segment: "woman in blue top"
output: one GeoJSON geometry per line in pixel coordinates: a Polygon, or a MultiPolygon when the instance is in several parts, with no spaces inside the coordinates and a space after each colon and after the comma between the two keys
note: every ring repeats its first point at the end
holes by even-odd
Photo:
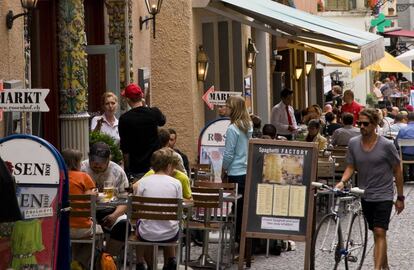
{"type": "MultiPolygon", "coordinates": [[[[222,168],[224,173],[228,175],[228,181],[234,183],[238,183],[238,193],[244,196],[245,181],[247,170],[247,162],[248,140],[252,137],[253,127],[246,107],[244,98],[240,96],[231,96],[226,100],[227,114],[229,115],[231,122],[226,132],[225,150],[224,151],[222,168]]],[[[243,199],[238,201],[236,228],[236,241],[239,242],[241,230],[243,207],[243,199]]]]}

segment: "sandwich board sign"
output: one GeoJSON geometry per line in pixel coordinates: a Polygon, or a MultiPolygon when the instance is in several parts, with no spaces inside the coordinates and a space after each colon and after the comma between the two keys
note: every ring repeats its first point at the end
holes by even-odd
{"type": "Polygon", "coordinates": [[[67,193],[68,187],[67,174],[63,159],[59,153],[50,143],[36,136],[19,134],[0,139],[0,155],[2,159],[12,165],[12,175],[15,179],[16,187],[16,198],[22,219],[9,223],[0,223],[0,251],[0,270],[11,268],[20,270],[27,266],[31,269],[69,269],[69,227],[67,213],[60,214],[62,207],[67,207],[67,193]]]}
{"type": "Polygon", "coordinates": [[[316,143],[284,141],[261,139],[251,139],[249,142],[247,172],[245,187],[241,237],[240,244],[239,269],[243,269],[243,263],[247,238],[253,238],[291,240],[306,242],[304,269],[310,269],[310,263],[313,215],[313,191],[310,185],[316,178],[318,148],[316,143]]]}

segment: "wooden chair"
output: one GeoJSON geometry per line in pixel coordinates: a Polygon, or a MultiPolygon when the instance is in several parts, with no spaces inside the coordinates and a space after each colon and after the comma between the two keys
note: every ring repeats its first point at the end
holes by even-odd
{"type": "MultiPolygon", "coordinates": [[[[217,255],[216,270],[220,269],[220,263],[222,247],[222,237],[223,227],[225,223],[223,216],[223,189],[220,188],[192,187],[193,203],[193,209],[194,211],[192,216],[186,223],[186,241],[187,239],[186,248],[186,267],[187,269],[190,259],[190,230],[200,230],[204,231],[204,240],[202,252],[199,261],[202,262],[206,261],[208,254],[208,240],[210,231],[215,231],[219,232],[218,249],[217,255]]],[[[194,267],[203,267],[203,265],[197,265],[194,267]]]]}
{"type": "Polygon", "coordinates": [[[335,176],[337,177],[341,177],[347,166],[346,161],[346,159],[347,147],[341,146],[337,146],[332,149],[332,153],[331,155],[335,160],[336,165],[335,168],[335,176]]]}
{"type": "MultiPolygon", "coordinates": [[[[182,231],[183,205],[183,200],[175,198],[163,198],[145,197],[129,195],[128,198],[128,205],[127,216],[129,221],[135,226],[137,219],[143,219],[161,221],[178,221],[179,226],[178,239],[177,241],[168,243],[146,242],[141,241],[134,235],[128,236],[128,222],[125,238],[124,262],[123,269],[126,269],[127,260],[128,256],[129,246],[134,245],[153,246],[153,262],[152,269],[156,270],[158,262],[157,261],[158,247],[177,246],[177,258],[180,258],[180,251],[182,231]]],[[[177,270],[179,267],[179,262],[177,262],[177,270]]]]}
{"type": "Polygon", "coordinates": [[[92,234],[90,237],[82,238],[71,238],[70,241],[72,243],[86,243],[91,244],[91,256],[90,269],[94,269],[94,260],[97,240],[99,240],[97,237],[97,225],[98,225],[96,217],[96,202],[97,196],[89,194],[87,195],[69,195],[70,214],[70,218],[77,217],[91,218],[92,222],[92,234]]]}
{"type": "Polygon", "coordinates": [[[196,164],[194,167],[194,172],[195,172],[194,176],[194,180],[197,181],[212,181],[214,175],[210,164],[196,164]]]}
{"type": "Polygon", "coordinates": [[[402,171],[405,163],[406,164],[410,165],[414,164],[414,160],[407,160],[403,158],[402,149],[402,147],[414,147],[414,139],[398,139],[399,152],[401,169],[402,171]]]}
{"type": "MultiPolygon", "coordinates": [[[[237,218],[238,184],[236,183],[224,183],[201,181],[196,181],[194,184],[195,187],[223,189],[223,207],[225,223],[223,229],[223,242],[224,247],[229,246],[229,250],[231,253],[231,257],[228,263],[232,263],[235,256],[235,242],[236,224],[237,218]],[[234,198],[234,200],[225,200],[226,197],[234,198]],[[233,203],[234,205],[234,211],[230,213],[233,203]]],[[[225,247],[223,249],[223,256],[225,247]]]]}
{"type": "Polygon", "coordinates": [[[336,159],[334,158],[320,158],[318,159],[317,172],[317,178],[318,182],[322,182],[324,183],[332,186],[335,182],[335,167],[336,159]]]}

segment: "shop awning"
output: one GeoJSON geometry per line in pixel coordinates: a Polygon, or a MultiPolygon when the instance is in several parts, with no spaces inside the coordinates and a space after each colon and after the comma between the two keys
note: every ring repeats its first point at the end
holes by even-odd
{"type": "MultiPolygon", "coordinates": [[[[360,68],[360,60],[355,59],[349,59],[348,64],[343,61],[338,60],[335,54],[331,51],[332,52],[326,52],[322,54],[326,56],[330,59],[330,63],[320,63],[328,66],[337,64],[338,66],[345,67],[347,66],[352,69],[352,78],[363,72],[368,70],[380,72],[392,72],[411,73],[412,70],[393,56],[386,51],[384,57],[363,69],[360,68]]],[[[346,58],[344,53],[340,57],[346,58]]],[[[355,55],[349,55],[347,56],[358,57],[355,55]]]]}
{"type": "Polygon", "coordinates": [[[408,30],[396,30],[394,31],[386,32],[385,31],[384,36],[399,37],[403,37],[414,38],[414,31],[408,30]]]}
{"type": "Polygon", "coordinates": [[[210,0],[204,8],[216,13],[267,32],[273,35],[297,41],[334,48],[361,54],[361,67],[363,68],[376,61],[384,56],[384,44],[383,37],[326,20],[318,16],[269,0],[210,0]]]}

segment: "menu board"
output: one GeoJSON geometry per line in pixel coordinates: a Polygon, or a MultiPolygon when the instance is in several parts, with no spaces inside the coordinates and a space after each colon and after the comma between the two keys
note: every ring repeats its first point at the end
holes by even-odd
{"type": "Polygon", "coordinates": [[[310,243],[312,230],[313,200],[311,184],[316,178],[317,159],[318,149],[316,143],[255,139],[249,141],[248,171],[247,169],[242,228],[241,250],[239,254],[244,254],[245,242],[246,238],[283,239],[286,240],[303,241],[307,243],[305,261],[309,261],[310,243]]]}

